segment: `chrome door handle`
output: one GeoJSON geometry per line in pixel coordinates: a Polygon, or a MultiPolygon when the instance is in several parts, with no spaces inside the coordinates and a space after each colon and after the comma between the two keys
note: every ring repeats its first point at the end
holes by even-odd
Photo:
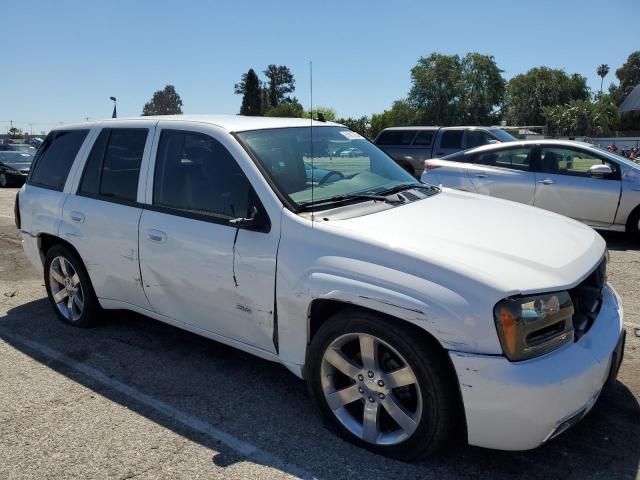
{"type": "Polygon", "coordinates": [[[546,185],[550,185],[556,183],[551,179],[547,178],[547,179],[537,181],[539,182],[537,183],[541,183],[546,185]]]}
{"type": "Polygon", "coordinates": [[[474,175],[478,178],[486,178],[487,176],[487,174],[483,174],[479,173],[474,175]]]}
{"type": "Polygon", "coordinates": [[[84,223],[85,219],[85,217],[83,213],[75,211],[71,211],[70,213],[70,217],[72,221],[79,223],[84,223]]]}
{"type": "Polygon", "coordinates": [[[158,230],[152,229],[151,229],[147,231],[147,239],[151,241],[159,243],[163,243],[167,241],[167,237],[166,233],[158,230]]]}

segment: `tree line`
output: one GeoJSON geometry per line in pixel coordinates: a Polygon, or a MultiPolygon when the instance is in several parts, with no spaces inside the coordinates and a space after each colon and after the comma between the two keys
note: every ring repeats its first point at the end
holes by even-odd
{"type": "MultiPolygon", "coordinates": [[[[615,72],[619,84],[611,83],[607,92],[603,92],[603,83],[610,70],[607,64],[598,65],[596,72],[601,79],[600,91],[591,93],[584,76],[542,66],[514,76],[507,81],[493,56],[473,52],[463,56],[434,53],[420,58],[410,72],[411,86],[407,96],[392,103],[391,107],[383,112],[357,118],[339,118],[333,108],[321,107],[314,109],[313,117],[321,113],[325,119],[339,122],[368,137],[373,137],[382,129],[392,126],[421,125],[494,125],[502,121],[513,126],[544,126],[548,135],[591,136],[609,134],[618,131],[640,131],[640,112],[618,113],[618,107],[635,86],[640,84],[640,51],[635,51],[615,72]]],[[[242,74],[239,82],[234,85],[234,94],[243,95],[239,114],[251,116],[308,117],[313,114],[305,110],[295,96],[295,77],[287,66],[270,64],[262,72],[262,80],[253,68],[242,74]]],[[[182,114],[182,101],[173,86],[169,85],[156,93],[143,109],[143,115],[182,114]]]]}

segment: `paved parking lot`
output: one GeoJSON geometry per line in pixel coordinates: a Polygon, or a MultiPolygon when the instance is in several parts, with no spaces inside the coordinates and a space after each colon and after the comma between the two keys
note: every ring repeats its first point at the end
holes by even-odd
{"type": "Polygon", "coordinates": [[[478,478],[640,478],[640,245],[629,242],[623,235],[605,235],[611,251],[610,279],[624,300],[628,337],[625,360],[617,384],[603,393],[593,412],[572,430],[535,451],[511,453],[458,445],[423,463],[405,464],[379,457],[345,443],[324,429],[312,410],[304,384],[284,368],[214,342],[134,314],[114,311],[104,325],[91,329],[76,329],[58,321],[47,303],[42,279],[27,263],[16,234],[12,212],[15,189],[0,190],[0,479],[29,478],[277,478],[291,476],[330,478],[478,478]]]}

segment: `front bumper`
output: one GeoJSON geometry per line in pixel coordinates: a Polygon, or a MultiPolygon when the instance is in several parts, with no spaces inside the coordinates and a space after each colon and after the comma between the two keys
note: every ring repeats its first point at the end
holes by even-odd
{"type": "Polygon", "coordinates": [[[614,288],[608,285],[603,289],[603,302],[598,316],[590,330],[577,342],[562,347],[556,351],[531,360],[514,363],[501,356],[469,354],[453,351],[449,352],[459,380],[465,410],[469,444],[478,446],[503,450],[527,450],[538,446],[580,420],[594,404],[611,371],[612,355],[619,343],[623,328],[623,306],[614,288]]]}
{"type": "Polygon", "coordinates": [[[28,172],[9,171],[5,171],[5,174],[7,178],[11,183],[18,184],[22,185],[25,182],[28,175],[28,172]]]}

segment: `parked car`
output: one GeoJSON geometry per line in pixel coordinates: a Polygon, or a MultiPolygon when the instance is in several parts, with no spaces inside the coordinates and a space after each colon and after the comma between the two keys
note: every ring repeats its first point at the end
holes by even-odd
{"type": "Polygon", "coordinates": [[[27,153],[34,155],[37,149],[33,146],[28,144],[6,143],[2,143],[4,144],[0,144],[0,152],[5,151],[17,151],[27,153]]]}
{"type": "Polygon", "coordinates": [[[22,185],[26,179],[32,164],[33,156],[27,153],[16,151],[0,151],[0,187],[4,188],[15,185],[22,185]]]}
{"type": "Polygon", "coordinates": [[[489,145],[425,162],[426,167],[421,179],[425,182],[502,198],[528,204],[568,216],[599,229],[629,232],[640,238],[640,165],[622,157],[582,142],[551,140],[535,140],[507,144],[489,145]]]}
{"type": "Polygon", "coordinates": [[[498,127],[395,127],[382,130],[376,137],[374,142],[408,172],[417,178],[422,174],[425,160],[435,157],[440,157],[463,150],[487,144],[516,141],[517,139],[498,127]]]}
{"type": "Polygon", "coordinates": [[[606,280],[606,243],[594,230],[580,223],[546,211],[485,196],[425,185],[412,177],[372,143],[343,126],[330,122],[256,117],[187,115],[112,120],[59,127],[50,133],[39,150],[31,174],[16,198],[16,220],[27,256],[43,273],[48,298],[59,319],[80,327],[93,325],[105,309],[129,309],[279,363],[307,382],[311,398],[329,425],[348,441],[396,459],[413,460],[437,450],[454,432],[464,431],[470,444],[505,450],[531,449],[558,435],[587,414],[606,382],[616,378],[625,338],[621,300],[606,280]],[[313,166],[341,173],[342,179],[318,184],[306,174],[310,155],[313,151],[313,166]],[[343,159],[330,155],[337,141],[350,143],[364,155],[343,159]]]}

